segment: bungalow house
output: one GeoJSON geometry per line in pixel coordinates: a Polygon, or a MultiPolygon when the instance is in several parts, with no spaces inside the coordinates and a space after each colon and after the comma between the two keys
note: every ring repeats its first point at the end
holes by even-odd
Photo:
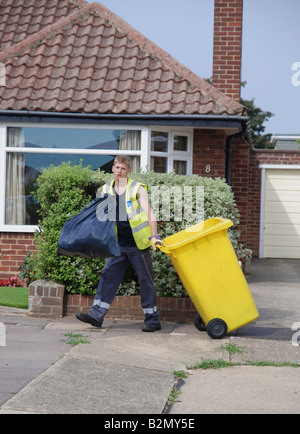
{"type": "MultiPolygon", "coordinates": [[[[241,242],[262,256],[265,228],[260,215],[266,199],[264,189],[270,172],[268,164],[278,164],[276,150],[266,155],[252,149],[248,126],[249,120],[245,108],[240,104],[241,58],[243,0],[215,0],[214,53],[212,86],[196,75],[109,10],[99,3],[89,4],[83,0],[2,0],[0,6],[0,254],[0,277],[16,275],[25,255],[34,248],[34,233],[37,221],[35,201],[30,194],[42,167],[67,161],[76,163],[80,160],[96,169],[110,170],[114,156],[124,152],[131,157],[134,169],[149,167],[156,172],[168,172],[172,170],[179,174],[224,177],[232,186],[241,215],[241,242]]],[[[289,161],[289,166],[295,165],[293,173],[299,178],[300,155],[296,150],[289,161]]],[[[288,163],[284,156],[281,165],[288,163]]],[[[299,245],[295,253],[300,257],[299,245]]]]}

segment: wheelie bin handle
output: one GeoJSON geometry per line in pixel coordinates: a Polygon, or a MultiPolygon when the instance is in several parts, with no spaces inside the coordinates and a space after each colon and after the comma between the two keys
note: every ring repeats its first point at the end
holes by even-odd
{"type": "MultiPolygon", "coordinates": [[[[162,243],[161,245],[157,245],[157,248],[164,253],[168,255],[170,255],[171,254],[171,250],[169,249],[168,248],[166,244],[162,243]]],[[[172,253],[172,255],[175,256],[173,252],[172,253]]]]}

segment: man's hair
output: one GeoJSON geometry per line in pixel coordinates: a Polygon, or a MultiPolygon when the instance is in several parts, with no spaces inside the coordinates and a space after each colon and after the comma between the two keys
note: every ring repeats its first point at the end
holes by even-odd
{"type": "Polygon", "coordinates": [[[131,160],[128,156],[124,155],[117,155],[114,160],[113,166],[114,165],[117,163],[124,163],[128,165],[129,169],[131,169],[131,160]]]}

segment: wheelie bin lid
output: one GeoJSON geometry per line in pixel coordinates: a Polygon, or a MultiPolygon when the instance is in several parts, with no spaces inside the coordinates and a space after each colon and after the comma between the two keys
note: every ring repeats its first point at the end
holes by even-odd
{"type": "Polygon", "coordinates": [[[194,242],[200,238],[205,237],[212,234],[223,230],[227,230],[229,227],[233,226],[233,222],[231,220],[220,218],[211,218],[192,226],[173,235],[163,240],[162,241],[162,245],[160,248],[164,253],[181,247],[189,243],[194,242]]]}

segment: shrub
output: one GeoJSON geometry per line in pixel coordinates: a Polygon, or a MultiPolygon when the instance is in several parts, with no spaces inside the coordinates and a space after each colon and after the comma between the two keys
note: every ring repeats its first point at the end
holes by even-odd
{"type": "Polygon", "coordinates": [[[97,285],[104,260],[99,258],[88,259],[76,257],[57,256],[57,242],[64,223],[70,218],[80,212],[93,198],[91,194],[91,184],[94,191],[103,183],[99,174],[96,182],[93,173],[89,168],[85,168],[80,164],[72,167],[70,163],[62,163],[61,165],[44,169],[38,179],[38,187],[35,196],[40,205],[39,216],[39,229],[35,236],[37,251],[33,256],[34,262],[33,272],[36,279],[48,279],[65,285],[68,292],[75,293],[93,294],[97,285]]]}
{"type": "MultiPolygon", "coordinates": [[[[66,286],[68,292],[94,295],[104,263],[104,259],[91,259],[72,257],[57,256],[57,241],[65,221],[77,214],[93,199],[98,188],[112,178],[112,174],[106,174],[100,171],[94,172],[80,165],[71,167],[70,163],[63,163],[59,166],[43,170],[38,179],[38,186],[36,197],[41,207],[39,212],[40,216],[39,230],[36,235],[37,252],[28,259],[30,266],[30,271],[36,279],[51,279],[66,286]]],[[[232,191],[223,179],[202,178],[196,175],[190,176],[181,176],[174,173],[166,174],[149,173],[143,173],[131,174],[130,177],[142,183],[147,184],[151,205],[157,214],[162,214],[158,221],[158,231],[163,239],[200,221],[202,216],[205,219],[218,216],[232,220],[235,226],[239,223],[239,215],[232,191]],[[176,220],[176,215],[184,187],[192,187],[193,193],[188,199],[191,209],[192,216],[188,213],[184,212],[181,219],[176,220]],[[163,214],[169,210],[162,206],[155,193],[158,187],[162,189],[172,189],[173,193],[170,197],[170,218],[165,219],[163,214]],[[196,187],[203,187],[204,195],[204,205],[203,216],[197,215],[195,191],[196,187]]],[[[152,256],[156,287],[158,295],[178,297],[188,296],[170,260],[165,254],[152,252],[152,256]]],[[[119,290],[119,295],[131,295],[139,293],[137,278],[133,270],[129,267],[119,290]]],[[[241,253],[242,248],[237,241],[240,234],[235,230],[230,230],[230,236],[233,244],[241,253]]]]}
{"type": "Polygon", "coordinates": [[[34,281],[36,280],[35,259],[33,252],[29,252],[26,256],[22,264],[19,269],[20,273],[19,274],[19,278],[23,280],[28,285],[34,281]]]}

